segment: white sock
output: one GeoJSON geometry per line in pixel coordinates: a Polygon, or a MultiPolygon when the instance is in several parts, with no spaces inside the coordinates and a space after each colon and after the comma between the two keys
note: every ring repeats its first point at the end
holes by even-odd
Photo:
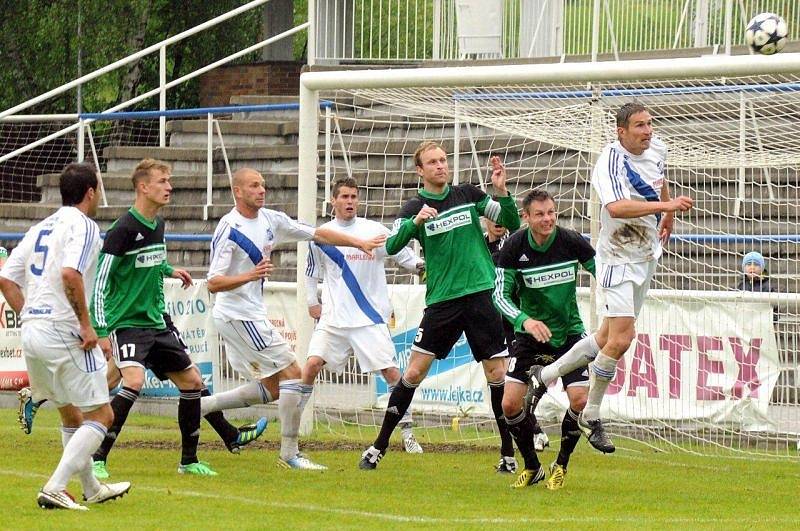
{"type": "Polygon", "coordinates": [[[576,369],[587,366],[596,357],[600,350],[600,348],[593,333],[581,339],[569,350],[558,359],[544,368],[541,373],[541,377],[547,385],[559,378],[571,372],[576,369]]]}
{"type": "Polygon", "coordinates": [[[43,490],[50,492],[59,492],[65,490],[71,477],[79,472],[90,463],[92,454],[98,449],[108,431],[102,424],[92,421],[85,421],[82,425],[71,435],[63,451],[61,459],[53,474],[45,485],[43,490]]]}
{"type": "Polygon", "coordinates": [[[600,352],[592,363],[589,364],[590,385],[588,393],[587,404],[583,411],[583,417],[587,420],[597,420],[599,417],[599,410],[606,390],[610,382],[614,379],[617,362],[618,361],[600,352]]]}
{"type": "Polygon", "coordinates": [[[278,402],[278,412],[281,425],[281,442],[280,457],[285,460],[292,458],[298,453],[298,437],[302,410],[300,406],[302,399],[303,385],[299,379],[292,380],[285,380],[279,383],[280,395],[278,402]]]}
{"type": "Polygon", "coordinates": [[[223,410],[247,407],[256,404],[266,404],[273,400],[268,390],[263,386],[261,382],[253,382],[241,386],[226,392],[217,393],[201,398],[201,415],[204,416],[209,413],[223,410]]]}
{"type": "MultiPolygon", "coordinates": [[[[93,473],[92,468],[92,457],[89,455],[86,465],[78,471],[79,478],[82,485],[84,495],[87,499],[98,492],[100,488],[100,483],[93,473]]],[[[62,447],[66,447],[68,443],[78,429],[79,428],[67,428],[62,426],[61,430],[62,436],[62,447]]]]}

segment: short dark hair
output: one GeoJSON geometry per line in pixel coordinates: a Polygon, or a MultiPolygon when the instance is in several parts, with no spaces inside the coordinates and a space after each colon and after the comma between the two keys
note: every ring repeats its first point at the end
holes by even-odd
{"type": "Polygon", "coordinates": [[[349,187],[358,190],[357,182],[352,178],[348,177],[344,178],[337,179],[334,183],[332,190],[332,197],[335,198],[338,196],[339,192],[342,187],[349,187]]]}
{"type": "Polygon", "coordinates": [[[527,212],[532,202],[537,201],[537,202],[549,200],[553,201],[555,203],[553,196],[545,190],[539,189],[534,189],[527,194],[524,198],[522,203],[523,211],[527,212]]]}
{"type": "Polygon", "coordinates": [[[636,102],[629,102],[619,108],[616,114],[616,125],[623,128],[627,127],[630,119],[634,114],[649,110],[643,104],[636,102]]]}
{"type": "Polygon", "coordinates": [[[63,206],[73,206],[81,203],[89,189],[97,190],[98,184],[98,180],[95,168],[92,164],[84,162],[82,163],[72,163],[67,165],[63,170],[59,179],[59,187],[63,206]]]}

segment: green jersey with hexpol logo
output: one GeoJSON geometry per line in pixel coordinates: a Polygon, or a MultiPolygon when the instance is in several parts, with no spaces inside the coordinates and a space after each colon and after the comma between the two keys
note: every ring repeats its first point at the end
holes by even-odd
{"type": "Polygon", "coordinates": [[[421,190],[401,208],[399,219],[395,221],[392,233],[385,243],[388,254],[396,254],[413,238],[419,241],[424,251],[427,276],[426,305],[454,299],[493,288],[495,279],[494,265],[484,239],[479,217],[484,216],[514,232],[521,224],[514,198],[509,196],[492,198],[471,183],[452,186],[447,185],[440,195],[421,190]],[[436,209],[438,213],[436,217],[417,226],[412,220],[425,205],[436,209]]]}

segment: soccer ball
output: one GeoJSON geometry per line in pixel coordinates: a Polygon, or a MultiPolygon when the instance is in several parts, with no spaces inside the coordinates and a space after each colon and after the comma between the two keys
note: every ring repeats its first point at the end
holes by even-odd
{"type": "Polygon", "coordinates": [[[746,42],[753,51],[767,55],[771,55],[780,51],[784,48],[788,40],[788,30],[787,25],[783,18],[773,13],[761,13],[750,20],[747,26],[745,36],[746,42]]]}

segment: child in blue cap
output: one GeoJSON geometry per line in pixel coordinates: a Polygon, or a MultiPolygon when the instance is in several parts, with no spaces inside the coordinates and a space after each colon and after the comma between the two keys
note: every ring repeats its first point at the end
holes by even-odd
{"type": "Polygon", "coordinates": [[[770,282],[765,270],[765,259],[759,252],[753,251],[746,254],[742,260],[743,278],[737,289],[744,291],[765,292],[773,292],[770,282]]]}

